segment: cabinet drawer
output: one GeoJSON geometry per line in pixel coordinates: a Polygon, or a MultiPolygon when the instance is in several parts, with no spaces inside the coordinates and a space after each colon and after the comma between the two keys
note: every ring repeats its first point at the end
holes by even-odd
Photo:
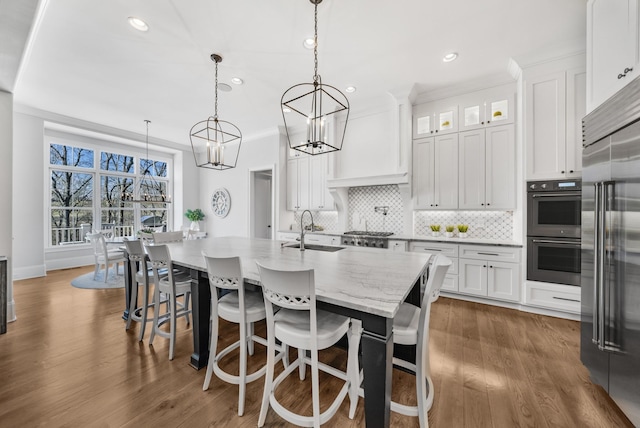
{"type": "Polygon", "coordinates": [[[401,240],[389,240],[388,243],[388,249],[392,251],[406,252],[407,250],[407,241],[401,240]]]}
{"type": "Polygon", "coordinates": [[[458,245],[452,244],[446,244],[434,242],[421,242],[415,241],[409,243],[410,251],[415,252],[429,252],[434,254],[442,254],[450,258],[458,257],[458,245]]]}
{"type": "Polygon", "coordinates": [[[531,306],[535,306],[562,311],[579,314],[581,309],[581,291],[580,287],[558,284],[527,282],[525,288],[525,304],[531,306]]]}
{"type": "Polygon", "coordinates": [[[514,248],[494,246],[483,246],[461,245],[459,252],[461,258],[466,258],[479,260],[496,261],[519,263],[520,261],[520,248],[514,248]]]}
{"type": "Polygon", "coordinates": [[[458,276],[456,275],[447,274],[444,279],[443,283],[441,287],[441,291],[447,292],[458,293],[458,276]]]}
{"type": "Polygon", "coordinates": [[[298,240],[300,235],[299,233],[291,232],[279,232],[277,236],[278,241],[279,240],[288,241],[294,241],[298,240]]]}

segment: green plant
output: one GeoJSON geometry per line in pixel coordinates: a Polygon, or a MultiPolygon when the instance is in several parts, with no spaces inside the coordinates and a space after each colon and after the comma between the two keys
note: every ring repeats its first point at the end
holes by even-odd
{"type": "Polygon", "coordinates": [[[450,232],[450,233],[454,231],[455,227],[456,226],[450,225],[446,225],[445,228],[446,232],[450,232]]]}
{"type": "Polygon", "coordinates": [[[204,219],[205,215],[201,209],[198,208],[194,210],[188,209],[186,210],[185,216],[191,221],[200,221],[204,219]]]}
{"type": "Polygon", "coordinates": [[[150,228],[144,228],[139,230],[138,230],[137,234],[139,235],[144,234],[151,234],[155,232],[155,230],[150,228]]]}
{"type": "Polygon", "coordinates": [[[459,224],[457,227],[459,232],[462,233],[466,233],[468,229],[468,225],[463,224],[459,224]]]}
{"type": "Polygon", "coordinates": [[[431,226],[430,224],[431,231],[434,232],[439,232],[440,230],[441,225],[440,227],[440,225],[432,224],[431,226]]]}

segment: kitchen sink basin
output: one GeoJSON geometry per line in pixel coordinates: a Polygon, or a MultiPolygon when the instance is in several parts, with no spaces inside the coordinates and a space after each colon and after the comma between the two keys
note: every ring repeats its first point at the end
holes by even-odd
{"type": "MultiPolygon", "coordinates": [[[[313,244],[305,244],[305,250],[320,251],[331,252],[335,252],[343,249],[346,247],[333,246],[313,244]]],[[[300,243],[295,243],[297,244],[289,245],[285,245],[286,247],[291,248],[300,248],[300,243]]]]}

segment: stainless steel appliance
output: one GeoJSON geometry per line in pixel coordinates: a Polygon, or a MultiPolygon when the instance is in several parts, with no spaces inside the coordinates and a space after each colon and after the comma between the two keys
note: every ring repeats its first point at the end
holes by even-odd
{"type": "Polygon", "coordinates": [[[342,239],[342,243],[345,245],[379,248],[388,248],[388,237],[394,234],[391,232],[381,232],[359,231],[348,231],[343,234],[342,239]]]}
{"type": "Polygon", "coordinates": [[[527,236],[549,237],[580,238],[581,216],[581,180],[554,180],[552,181],[538,181],[528,182],[527,203],[527,236]]]}
{"type": "Polygon", "coordinates": [[[583,163],[582,244],[581,345],[581,360],[589,370],[593,381],[603,387],[635,426],[640,426],[640,121],[640,81],[636,79],[621,91],[587,116],[583,121],[584,137],[583,163]]]}
{"type": "Polygon", "coordinates": [[[581,264],[580,232],[581,226],[581,180],[551,180],[528,182],[527,213],[527,279],[530,280],[579,286],[581,278],[580,274],[581,264]]]}

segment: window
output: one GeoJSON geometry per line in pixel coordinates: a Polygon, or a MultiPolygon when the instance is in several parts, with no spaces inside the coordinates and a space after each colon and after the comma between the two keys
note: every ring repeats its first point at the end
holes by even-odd
{"type": "Polygon", "coordinates": [[[171,184],[169,172],[170,160],[150,159],[128,152],[126,147],[111,151],[102,150],[90,141],[85,142],[51,136],[49,136],[50,205],[50,246],[78,243],[84,243],[85,234],[91,230],[99,230],[105,227],[114,227],[115,236],[130,236],[143,227],[152,227],[166,230],[169,219],[169,211],[165,202],[169,198],[171,184]],[[145,202],[133,202],[131,195],[135,195],[135,199],[149,199],[145,202]]]}

